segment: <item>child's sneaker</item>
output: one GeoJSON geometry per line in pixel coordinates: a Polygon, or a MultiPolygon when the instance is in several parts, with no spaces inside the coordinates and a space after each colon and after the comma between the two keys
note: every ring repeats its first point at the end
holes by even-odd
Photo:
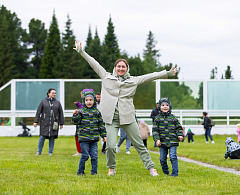
{"type": "Polygon", "coordinates": [[[158,176],[157,170],[152,168],[150,170],[150,175],[153,176],[158,176]]]}
{"type": "Polygon", "coordinates": [[[115,169],[109,169],[109,171],[108,175],[115,175],[116,174],[115,169]]]}
{"type": "Polygon", "coordinates": [[[209,143],[207,140],[206,143],[209,143]]]}
{"type": "Polygon", "coordinates": [[[213,144],[216,142],[212,141],[212,145],[213,144]]]}
{"type": "Polygon", "coordinates": [[[127,151],[126,154],[131,154],[130,151],[127,151]]]}
{"type": "Polygon", "coordinates": [[[120,147],[116,146],[116,152],[119,153],[120,153],[120,147]]]}

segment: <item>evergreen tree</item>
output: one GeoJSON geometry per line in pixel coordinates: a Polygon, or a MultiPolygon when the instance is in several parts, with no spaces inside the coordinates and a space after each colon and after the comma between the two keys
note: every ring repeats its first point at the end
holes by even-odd
{"type": "Polygon", "coordinates": [[[100,59],[103,59],[103,57],[105,54],[105,52],[108,56],[108,60],[107,60],[101,63],[107,71],[111,72],[113,68],[113,66],[116,61],[116,60],[120,58],[120,50],[118,45],[118,41],[116,36],[114,32],[114,28],[112,20],[110,15],[109,23],[108,21],[107,34],[105,35],[104,44],[106,46],[102,47],[102,53],[101,51],[102,58],[100,59]]]}
{"type": "Polygon", "coordinates": [[[92,40],[89,46],[88,53],[91,56],[97,61],[99,61],[100,56],[101,52],[101,48],[100,37],[99,39],[97,28],[96,29],[94,39],[92,40]]]}
{"type": "Polygon", "coordinates": [[[215,79],[216,77],[217,71],[217,67],[215,67],[215,68],[211,70],[210,80],[211,79],[215,79]]]}
{"type": "Polygon", "coordinates": [[[65,28],[65,33],[63,33],[62,44],[63,42],[63,53],[62,57],[63,67],[63,78],[68,79],[77,79],[82,78],[82,74],[83,70],[82,66],[83,62],[83,58],[80,56],[81,55],[74,50],[73,50],[75,39],[75,35],[74,37],[73,32],[71,29],[71,25],[72,23],[70,18],[68,14],[67,19],[67,20],[65,28]]]}
{"type": "Polygon", "coordinates": [[[145,72],[143,68],[143,63],[140,57],[140,54],[138,54],[138,55],[134,57],[130,57],[128,60],[128,62],[130,69],[129,71],[131,76],[139,76],[145,74],[146,70],[145,72]]]}
{"type": "Polygon", "coordinates": [[[87,52],[88,54],[89,50],[88,52],[91,42],[92,42],[92,37],[91,28],[89,25],[88,37],[87,35],[86,45],[84,49],[86,53],[87,52]]]}
{"type": "Polygon", "coordinates": [[[160,56],[161,56],[159,52],[161,50],[156,50],[155,47],[157,43],[157,42],[154,37],[153,33],[150,31],[148,35],[147,41],[145,47],[146,45],[146,49],[143,50],[143,55],[144,59],[148,58],[150,56],[152,57],[157,61],[160,56]]]}
{"type": "Polygon", "coordinates": [[[229,65],[228,64],[227,69],[225,72],[225,79],[233,79],[232,74],[232,70],[231,70],[229,65]]]}
{"type": "MultiPolygon", "coordinates": [[[[6,31],[8,34],[10,46],[10,52],[15,54],[14,55],[13,64],[17,66],[13,69],[11,69],[11,79],[16,78],[14,79],[21,78],[28,78],[28,72],[27,72],[29,64],[27,60],[29,57],[26,44],[22,39],[24,36],[25,32],[26,31],[21,28],[21,22],[20,20],[15,13],[12,13],[6,9],[6,7],[2,5],[0,9],[0,18],[4,16],[6,17],[5,19],[7,22],[7,27],[6,31]]],[[[4,21],[1,19],[0,22],[1,23],[4,21]]]]}
{"type": "Polygon", "coordinates": [[[47,31],[45,28],[45,24],[43,23],[39,20],[37,19],[36,21],[33,17],[30,22],[28,26],[29,26],[28,44],[32,44],[32,48],[30,50],[31,55],[35,56],[31,59],[30,63],[31,63],[33,67],[32,74],[30,75],[34,75],[35,78],[38,78],[39,73],[42,61],[42,57],[44,52],[44,48],[46,43],[47,35],[47,31]]]}
{"type": "Polygon", "coordinates": [[[1,71],[0,78],[0,87],[6,83],[10,80],[17,77],[17,75],[12,75],[12,70],[16,68],[16,67],[14,64],[14,54],[12,50],[11,49],[10,38],[8,32],[8,23],[7,19],[5,15],[1,15],[0,18],[0,44],[0,73],[1,71]]]}
{"type": "Polygon", "coordinates": [[[62,50],[61,51],[60,33],[58,26],[57,20],[55,15],[55,11],[53,12],[52,21],[50,27],[48,36],[46,44],[44,51],[44,54],[42,60],[42,65],[41,65],[39,77],[42,78],[61,78],[63,73],[62,70],[61,58],[61,54],[62,50]]]}

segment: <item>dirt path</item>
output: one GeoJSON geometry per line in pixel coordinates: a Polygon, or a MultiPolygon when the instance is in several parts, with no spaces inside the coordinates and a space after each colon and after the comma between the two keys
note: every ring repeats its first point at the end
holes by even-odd
{"type": "MultiPolygon", "coordinates": [[[[213,165],[209,165],[211,164],[204,163],[190,159],[183,157],[179,157],[178,155],[178,159],[184,161],[197,164],[200,165],[211,168],[222,171],[232,173],[238,175],[240,175],[240,171],[236,171],[235,169],[229,168],[220,167],[213,165]]],[[[159,152],[154,151],[150,151],[149,149],[149,152],[155,153],[159,154],[159,152]]]]}

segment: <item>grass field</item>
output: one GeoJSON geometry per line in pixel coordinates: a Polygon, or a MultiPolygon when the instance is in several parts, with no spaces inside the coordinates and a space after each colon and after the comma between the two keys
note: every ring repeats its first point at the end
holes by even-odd
{"type": "MultiPolygon", "coordinates": [[[[53,156],[48,156],[48,140],[46,140],[43,152],[41,156],[35,156],[37,149],[38,137],[25,138],[11,137],[0,137],[0,194],[240,194],[240,190],[238,182],[240,176],[204,167],[191,163],[184,162],[179,160],[179,177],[173,177],[167,176],[162,173],[159,161],[159,154],[151,153],[152,159],[159,173],[159,177],[151,177],[148,170],[145,169],[139,157],[134,148],[131,148],[131,155],[125,154],[125,145],[121,146],[121,152],[116,155],[117,163],[116,176],[107,176],[108,170],[106,166],[106,159],[105,155],[101,153],[99,148],[98,175],[93,176],[90,174],[91,166],[89,159],[86,164],[86,176],[79,178],[76,174],[80,157],[71,156],[76,153],[74,137],[67,137],[61,136],[56,141],[53,156]]],[[[203,136],[195,136],[195,144],[189,144],[183,141],[178,148],[178,155],[188,157],[196,160],[227,167],[232,167],[239,170],[239,160],[224,160],[224,155],[226,148],[224,144],[226,136],[214,136],[215,144],[205,144],[205,140],[203,136]]],[[[149,150],[159,150],[153,147],[152,136],[148,141],[149,150]]],[[[232,136],[235,140],[237,138],[232,136]]]]}

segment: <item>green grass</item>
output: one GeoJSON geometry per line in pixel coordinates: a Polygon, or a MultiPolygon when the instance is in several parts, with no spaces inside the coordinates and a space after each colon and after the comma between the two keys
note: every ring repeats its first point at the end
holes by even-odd
{"type": "MultiPolygon", "coordinates": [[[[98,175],[94,176],[90,175],[91,165],[89,159],[86,164],[86,176],[82,177],[76,176],[80,157],[71,156],[76,153],[75,142],[74,137],[67,137],[61,136],[56,141],[53,156],[48,156],[48,141],[47,139],[41,156],[35,156],[39,137],[24,138],[12,137],[0,137],[0,194],[240,194],[239,182],[240,176],[231,173],[227,173],[213,169],[182,161],[179,160],[179,177],[173,177],[167,176],[162,173],[159,161],[159,154],[151,153],[152,159],[159,173],[159,177],[151,177],[148,170],[145,169],[141,160],[134,148],[131,148],[131,155],[125,154],[125,146],[121,146],[121,152],[116,155],[117,165],[116,172],[116,176],[107,176],[108,170],[106,166],[106,156],[100,152],[100,146],[99,150],[98,175]]],[[[214,136],[215,144],[206,145],[202,136],[195,136],[195,144],[182,143],[178,149],[178,155],[185,156],[217,164],[221,164],[225,150],[224,142],[225,136],[214,136]],[[216,154],[211,159],[209,150],[214,150],[216,154]]],[[[149,149],[158,149],[153,147],[152,136],[148,141],[149,149]]],[[[234,167],[233,161],[222,161],[229,167],[234,167]]],[[[171,168],[171,162],[168,163],[171,168]]]]}
{"type": "MultiPolygon", "coordinates": [[[[184,142],[180,142],[180,146],[177,150],[178,156],[186,157],[192,159],[203,162],[216,165],[222,167],[234,168],[236,170],[240,170],[240,160],[230,160],[229,157],[226,161],[224,157],[227,147],[225,145],[225,143],[226,137],[230,137],[230,136],[234,139],[233,140],[237,141],[237,135],[215,135],[213,137],[215,144],[212,144],[210,140],[208,145],[206,142],[204,134],[199,136],[194,136],[194,144],[190,143],[189,144],[186,138],[184,142]]],[[[159,149],[153,147],[153,142],[152,137],[148,140],[150,145],[149,150],[159,151],[159,149]]]]}

